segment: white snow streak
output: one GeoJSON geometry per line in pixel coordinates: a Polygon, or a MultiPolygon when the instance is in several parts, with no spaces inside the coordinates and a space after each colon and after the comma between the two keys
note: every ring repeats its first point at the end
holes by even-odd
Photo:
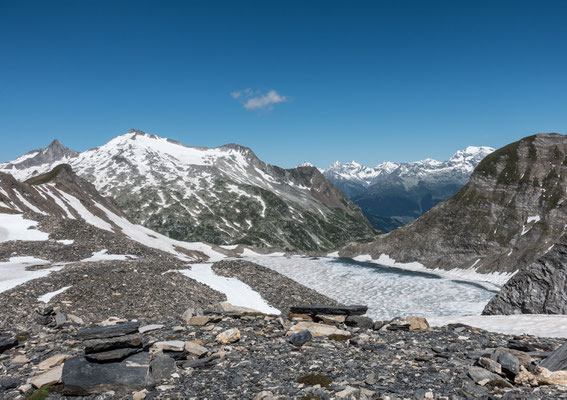
{"type": "Polygon", "coordinates": [[[191,264],[191,270],[181,270],[177,271],[192,279],[207,285],[213,289],[225,294],[228,302],[236,306],[240,306],[254,309],[267,314],[280,314],[281,312],[267,303],[258,292],[254,291],[251,287],[239,280],[234,278],[230,278],[218,275],[212,270],[212,264],[191,264]]]}
{"type": "Polygon", "coordinates": [[[49,303],[50,300],[57,295],[62,293],[72,287],[73,286],[66,286],[58,290],[51,292],[49,292],[43,295],[38,298],[38,301],[46,303],[49,303]]]}

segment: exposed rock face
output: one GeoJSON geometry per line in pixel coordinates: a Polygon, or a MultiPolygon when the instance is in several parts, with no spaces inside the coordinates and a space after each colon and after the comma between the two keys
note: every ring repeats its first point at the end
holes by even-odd
{"type": "MultiPolygon", "coordinates": [[[[336,248],[352,240],[371,237],[376,233],[359,208],[337,189],[314,166],[285,169],[263,163],[249,148],[232,144],[212,149],[191,147],[163,138],[133,130],[112,140],[103,146],[64,159],[80,176],[93,183],[102,194],[113,197],[121,209],[135,222],[175,239],[187,241],[204,241],[217,244],[239,243],[264,247],[270,246],[288,249],[314,250],[336,248]]],[[[25,180],[39,172],[47,172],[57,164],[48,160],[40,165],[26,168],[21,156],[17,161],[0,165],[0,170],[13,174],[17,179],[25,180]]]]}
{"type": "Polygon", "coordinates": [[[567,314],[567,251],[566,238],[562,237],[561,243],[554,244],[551,250],[543,257],[535,262],[525,267],[507,282],[502,289],[485,307],[483,314],[516,314],[520,313],[537,314],[567,314]]]}
{"type": "Polygon", "coordinates": [[[353,162],[343,164],[336,162],[326,169],[323,174],[361,208],[374,227],[386,232],[390,231],[410,222],[423,214],[436,204],[453,196],[461,187],[465,185],[474,169],[482,159],[495,150],[489,147],[477,147],[469,146],[464,150],[456,152],[449,160],[442,162],[431,159],[427,159],[420,161],[403,163],[385,162],[373,167],[369,167],[353,162]]]}
{"type": "Polygon", "coordinates": [[[567,138],[559,134],[537,134],[508,145],[487,156],[476,168],[467,184],[452,198],[436,206],[417,220],[368,244],[353,244],[341,251],[340,255],[349,257],[368,254],[375,259],[385,253],[400,262],[418,261],[430,268],[452,269],[457,268],[467,269],[473,267],[479,272],[514,272],[545,254],[562,236],[567,222],[567,214],[563,205],[566,196],[567,178],[567,138]]]}

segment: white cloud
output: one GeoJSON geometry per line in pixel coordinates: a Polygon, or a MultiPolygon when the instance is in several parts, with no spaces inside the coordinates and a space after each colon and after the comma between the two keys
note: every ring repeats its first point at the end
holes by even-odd
{"type": "Polygon", "coordinates": [[[243,105],[244,108],[250,111],[257,110],[272,109],[275,104],[281,103],[290,101],[287,97],[279,94],[274,89],[264,93],[258,90],[244,89],[246,90],[231,92],[230,94],[234,99],[238,99],[243,105]]]}

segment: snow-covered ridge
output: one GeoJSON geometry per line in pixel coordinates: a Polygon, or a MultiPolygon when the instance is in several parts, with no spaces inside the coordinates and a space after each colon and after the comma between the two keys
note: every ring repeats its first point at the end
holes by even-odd
{"type": "MultiPolygon", "coordinates": [[[[22,212],[29,211],[39,214],[55,216],[65,219],[81,219],[87,223],[101,229],[118,234],[122,234],[131,239],[144,245],[170,253],[185,261],[192,261],[205,259],[209,261],[217,261],[224,258],[224,255],[214,250],[211,245],[199,242],[185,242],[172,239],[142,226],[133,223],[121,215],[109,204],[105,204],[106,200],[97,193],[79,192],[68,192],[53,183],[48,183],[34,186],[16,183],[13,179],[0,176],[0,199],[7,209],[17,213],[0,213],[0,242],[16,240],[35,241],[47,241],[50,235],[37,229],[38,222],[23,217],[22,212]]],[[[93,255],[93,260],[99,260],[113,256],[102,253],[93,255]]],[[[72,240],[62,243],[71,244],[72,240]]]]}

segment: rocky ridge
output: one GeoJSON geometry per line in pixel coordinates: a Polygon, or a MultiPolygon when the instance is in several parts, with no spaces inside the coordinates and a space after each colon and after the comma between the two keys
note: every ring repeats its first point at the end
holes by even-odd
{"type": "Polygon", "coordinates": [[[42,163],[33,152],[13,162],[0,164],[0,171],[12,174],[18,179],[25,180],[37,174],[49,171],[59,162],[63,161],[71,165],[76,173],[90,182],[103,194],[111,197],[132,221],[177,240],[200,241],[226,245],[239,244],[300,250],[318,250],[335,248],[349,241],[373,236],[375,232],[358,207],[333,186],[315,167],[301,167],[288,170],[264,163],[248,148],[232,144],[212,149],[185,146],[181,143],[132,130],[100,147],[72,156],[65,155],[60,161],[42,163]]]}
{"type": "Polygon", "coordinates": [[[340,252],[340,256],[353,257],[360,255],[369,255],[375,260],[385,253],[399,262],[421,262],[426,268],[455,269],[472,269],[481,273],[513,273],[544,255],[559,241],[563,234],[567,220],[564,204],[567,185],[567,138],[559,134],[537,134],[506,146],[489,155],[477,166],[466,185],[452,198],[436,206],[417,220],[370,243],[349,245],[340,252]]]}
{"type": "MultiPolygon", "coordinates": [[[[112,199],[100,195],[93,185],[75,175],[70,166],[63,164],[46,173],[30,179],[24,183],[17,181],[12,175],[0,173],[0,215],[20,215],[19,223],[26,222],[39,224],[37,229],[49,234],[51,241],[44,245],[45,241],[20,243],[16,245],[30,247],[29,253],[20,255],[38,256],[42,254],[52,261],[59,261],[58,256],[51,253],[66,249],[65,245],[56,240],[82,240],[82,249],[92,249],[96,247],[88,244],[93,239],[89,235],[101,238],[108,244],[107,250],[114,249],[118,252],[137,246],[148,247],[164,251],[188,261],[205,261],[213,258],[220,259],[232,251],[201,243],[187,243],[173,240],[129,221],[112,199]],[[133,246],[131,242],[138,242],[133,246]]],[[[7,257],[15,242],[7,241],[0,249],[7,257]]],[[[0,228],[0,240],[5,241],[2,230],[0,228]]]]}

